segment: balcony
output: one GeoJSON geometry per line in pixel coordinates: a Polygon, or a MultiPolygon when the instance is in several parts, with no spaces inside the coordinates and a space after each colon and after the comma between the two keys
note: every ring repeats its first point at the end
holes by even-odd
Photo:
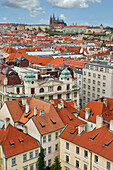
{"type": "Polygon", "coordinates": [[[17,99],[27,97],[29,97],[24,94],[20,94],[10,93],[6,93],[6,97],[9,98],[17,99]]]}

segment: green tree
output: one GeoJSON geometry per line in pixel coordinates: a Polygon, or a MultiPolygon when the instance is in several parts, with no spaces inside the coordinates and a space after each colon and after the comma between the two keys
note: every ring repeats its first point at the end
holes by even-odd
{"type": "Polygon", "coordinates": [[[39,153],[38,162],[38,170],[44,170],[44,157],[45,157],[44,153],[44,149],[42,148],[41,147],[41,152],[39,153]]]}
{"type": "Polygon", "coordinates": [[[54,164],[52,165],[50,170],[61,170],[62,168],[60,164],[62,163],[60,162],[59,161],[58,157],[55,157],[54,164]]]}

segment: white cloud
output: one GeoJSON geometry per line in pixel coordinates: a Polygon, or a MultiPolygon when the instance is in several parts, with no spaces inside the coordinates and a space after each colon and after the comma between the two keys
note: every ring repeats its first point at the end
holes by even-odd
{"type": "Polygon", "coordinates": [[[49,20],[44,19],[40,19],[38,23],[39,24],[48,24],[49,22],[49,20]]]}
{"type": "Polygon", "coordinates": [[[60,14],[59,17],[60,19],[64,20],[68,20],[67,16],[66,18],[64,14],[60,14]]]}
{"type": "Polygon", "coordinates": [[[44,9],[40,7],[40,1],[38,0],[31,0],[33,1],[29,0],[1,0],[0,1],[2,1],[2,5],[7,8],[19,8],[26,9],[30,12],[30,16],[32,17],[36,17],[36,15],[42,14],[46,11],[42,10],[44,9]]]}
{"type": "Polygon", "coordinates": [[[99,3],[102,1],[100,0],[47,0],[48,2],[52,4],[52,6],[62,8],[66,8],[64,9],[69,8],[77,7],[80,8],[85,8],[89,7],[89,4],[86,2],[99,3]]]}
{"type": "Polygon", "coordinates": [[[5,21],[8,19],[5,17],[3,17],[2,20],[5,21]]]}

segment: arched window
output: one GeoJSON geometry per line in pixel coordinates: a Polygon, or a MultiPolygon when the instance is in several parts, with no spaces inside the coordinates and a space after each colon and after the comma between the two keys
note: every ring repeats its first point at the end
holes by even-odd
{"type": "Polygon", "coordinates": [[[40,91],[40,93],[44,93],[44,88],[41,88],[40,91]]]}
{"type": "Polygon", "coordinates": [[[63,88],[60,86],[59,86],[57,87],[57,91],[59,91],[63,88]]]}
{"type": "Polygon", "coordinates": [[[67,84],[67,90],[71,89],[70,88],[70,84],[67,84]]]}

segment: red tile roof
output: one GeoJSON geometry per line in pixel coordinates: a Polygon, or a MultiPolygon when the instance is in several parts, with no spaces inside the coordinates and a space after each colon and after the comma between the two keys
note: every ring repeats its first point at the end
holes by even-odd
{"type": "Polygon", "coordinates": [[[69,124],[70,125],[75,127],[86,123],[86,122],[83,121],[74,116],[73,113],[77,113],[78,111],[78,110],[74,108],[69,104],[71,103],[69,103],[64,100],[63,99],[64,105],[64,107],[60,109],[58,107],[58,103],[59,105],[61,103],[60,99],[54,99],[53,102],[54,100],[54,104],[53,104],[58,114],[65,125],[69,124]]]}
{"type": "Polygon", "coordinates": [[[113,115],[111,114],[109,110],[103,102],[93,101],[91,101],[80,111],[79,116],[84,119],[85,119],[85,108],[90,108],[90,115],[88,119],[88,121],[95,123],[96,123],[96,116],[98,115],[103,117],[103,121],[104,120],[108,122],[113,119],[113,115]]]}
{"type": "Polygon", "coordinates": [[[110,160],[113,161],[113,132],[109,131],[109,127],[110,126],[106,125],[102,127],[89,132],[84,132],[80,135],[78,135],[78,129],[71,126],[66,127],[66,128],[62,133],[60,136],[60,138],[62,138],[75,144],[85,148],[91,151],[100,155],[105,158],[110,160]],[[94,138],[95,136],[95,139],[93,140],[90,138],[94,138]],[[72,135],[72,132],[76,132],[74,133],[72,135]],[[105,145],[106,143],[106,147],[105,145]],[[108,147],[107,145],[108,143],[108,147]]]}
{"type": "Polygon", "coordinates": [[[0,130],[0,143],[2,146],[4,152],[7,158],[11,157],[12,156],[16,156],[14,155],[20,154],[24,152],[29,151],[31,150],[39,147],[38,141],[26,134],[25,134],[22,132],[18,130],[10,124],[9,125],[5,131],[4,126],[2,130],[0,130]],[[22,141],[24,142],[19,142],[22,141]]]}

